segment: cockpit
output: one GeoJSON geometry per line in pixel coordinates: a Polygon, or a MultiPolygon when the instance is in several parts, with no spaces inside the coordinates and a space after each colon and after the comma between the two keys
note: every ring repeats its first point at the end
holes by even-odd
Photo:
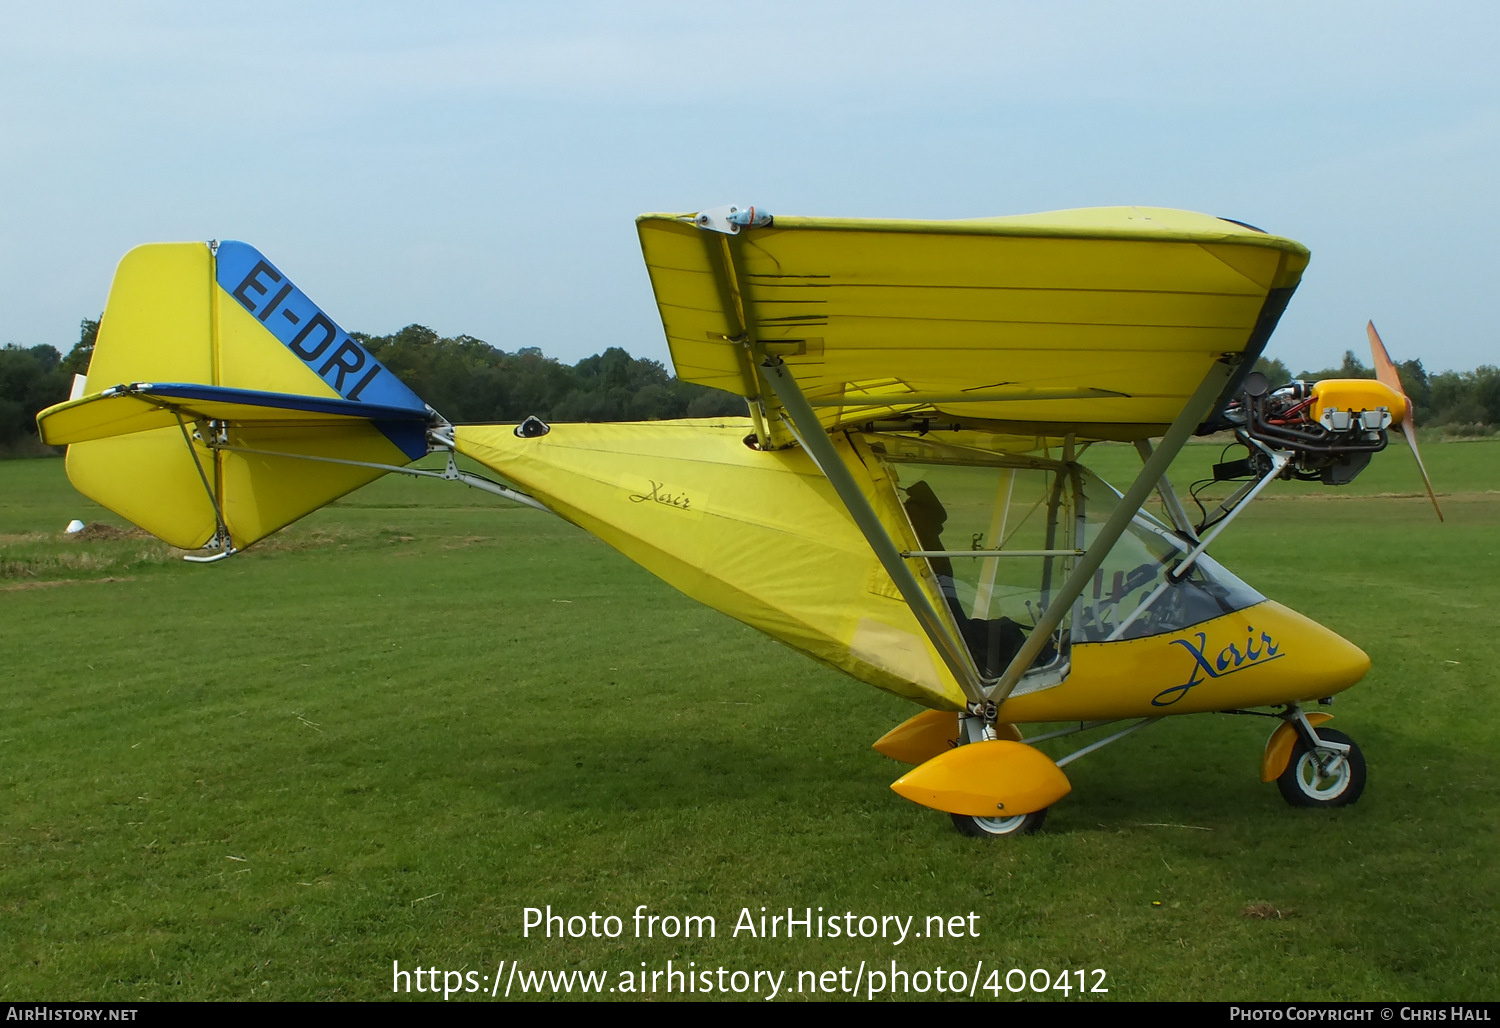
{"type": "MultiPolygon", "coordinates": [[[[928,589],[942,597],[945,612],[984,679],[997,679],[1020,649],[1080,557],[1115,510],[1121,495],[1079,463],[982,450],[905,436],[870,435],[865,442],[890,475],[909,531],[907,556],[924,558],[928,589]]],[[[1144,511],[1137,514],[1027,670],[1028,690],[1063,680],[1072,645],[1138,638],[1175,631],[1263,601],[1263,597],[1204,554],[1178,572],[1195,543],[1144,511]]]]}

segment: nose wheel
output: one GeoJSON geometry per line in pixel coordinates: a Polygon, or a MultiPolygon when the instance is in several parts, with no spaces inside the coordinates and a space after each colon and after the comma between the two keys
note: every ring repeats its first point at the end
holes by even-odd
{"type": "Polygon", "coordinates": [[[1283,797],[1290,805],[1309,808],[1326,808],[1347,806],[1357,801],[1364,789],[1366,780],[1366,764],[1359,747],[1342,732],[1320,727],[1317,731],[1318,745],[1314,746],[1299,735],[1286,768],[1276,780],[1283,797]]]}

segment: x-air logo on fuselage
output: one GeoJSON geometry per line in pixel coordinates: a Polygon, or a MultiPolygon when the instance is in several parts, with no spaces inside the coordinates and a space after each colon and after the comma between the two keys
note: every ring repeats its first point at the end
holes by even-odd
{"type": "Polygon", "coordinates": [[[1152,705],[1160,707],[1169,706],[1179,701],[1193,688],[1211,679],[1218,679],[1283,656],[1278,646],[1268,633],[1260,633],[1258,639],[1252,627],[1247,629],[1248,636],[1242,648],[1232,643],[1226,646],[1213,658],[1208,657],[1207,635],[1204,631],[1196,633],[1196,645],[1188,639],[1173,639],[1170,644],[1181,646],[1190,653],[1194,662],[1188,681],[1158,693],[1152,700],[1152,705]]]}

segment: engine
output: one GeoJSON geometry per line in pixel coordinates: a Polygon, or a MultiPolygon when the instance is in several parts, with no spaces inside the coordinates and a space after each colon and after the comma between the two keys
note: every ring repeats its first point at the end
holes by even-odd
{"type": "Polygon", "coordinates": [[[1329,379],[1316,382],[1294,381],[1271,391],[1264,375],[1253,371],[1245,380],[1241,396],[1226,407],[1225,418],[1235,424],[1250,453],[1242,460],[1215,465],[1215,479],[1224,480],[1262,476],[1270,467],[1269,457],[1258,447],[1248,444],[1250,439],[1294,455],[1284,475],[1338,486],[1351,482],[1388,443],[1388,428],[1406,416],[1406,397],[1378,381],[1366,379],[1329,379]]]}

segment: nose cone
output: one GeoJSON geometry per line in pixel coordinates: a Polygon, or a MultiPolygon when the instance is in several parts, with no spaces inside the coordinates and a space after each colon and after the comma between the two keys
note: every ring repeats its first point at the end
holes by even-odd
{"type": "Polygon", "coordinates": [[[1371,669],[1371,659],[1365,651],[1331,630],[1294,611],[1273,602],[1268,602],[1261,617],[1263,623],[1274,624],[1279,632],[1279,638],[1287,639],[1296,653],[1295,667],[1298,680],[1299,700],[1309,700],[1331,695],[1358,683],[1371,669]]]}
{"type": "Polygon", "coordinates": [[[1372,667],[1372,661],[1365,651],[1334,633],[1325,629],[1329,643],[1329,668],[1327,672],[1329,687],[1321,695],[1329,695],[1353,685],[1362,680],[1372,667]]]}

